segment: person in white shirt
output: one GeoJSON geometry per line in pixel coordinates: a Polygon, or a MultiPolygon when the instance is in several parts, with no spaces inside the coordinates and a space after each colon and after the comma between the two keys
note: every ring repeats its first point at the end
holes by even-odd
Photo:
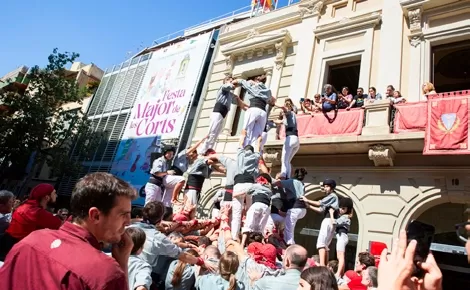
{"type": "Polygon", "coordinates": [[[151,273],[153,268],[146,262],[138,256],[142,251],[146,238],[146,234],[141,228],[131,227],[126,229],[133,242],[133,248],[130,256],[128,262],[128,281],[129,289],[142,290],[150,290],[152,282],[151,273]]]}

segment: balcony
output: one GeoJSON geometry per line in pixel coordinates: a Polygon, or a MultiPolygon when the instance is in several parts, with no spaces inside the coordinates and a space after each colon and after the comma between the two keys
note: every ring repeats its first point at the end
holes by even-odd
{"type": "MultiPolygon", "coordinates": [[[[380,100],[361,108],[351,109],[350,111],[342,110],[327,113],[326,117],[322,112],[312,115],[298,115],[297,120],[301,145],[295,159],[296,166],[310,166],[313,159],[301,157],[313,157],[322,164],[327,164],[330,157],[342,158],[341,164],[365,165],[371,161],[377,166],[384,166],[405,165],[412,161],[407,160],[407,156],[416,156],[420,159],[413,158],[413,162],[417,162],[423,165],[433,164],[437,162],[441,165],[467,165],[468,159],[457,156],[423,156],[424,140],[427,121],[427,102],[408,103],[393,105],[387,100],[380,100]],[[364,158],[366,154],[370,158],[364,158]]],[[[284,141],[284,128],[280,128],[276,133],[269,132],[270,136],[265,146],[265,158],[268,163],[279,164],[281,152],[284,141]]],[[[463,92],[442,93],[444,96],[463,92]]]]}

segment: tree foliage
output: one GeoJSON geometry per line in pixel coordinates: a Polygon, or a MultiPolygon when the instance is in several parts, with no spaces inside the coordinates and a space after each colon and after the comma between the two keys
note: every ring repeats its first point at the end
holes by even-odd
{"type": "Polygon", "coordinates": [[[43,68],[36,66],[31,69],[28,74],[29,83],[28,88],[24,91],[9,89],[0,90],[0,103],[4,109],[0,113],[0,177],[7,177],[13,168],[22,168],[20,175],[24,174],[25,162],[34,153],[34,164],[41,164],[46,161],[56,175],[67,174],[75,174],[80,168],[80,162],[89,158],[89,152],[96,148],[99,137],[91,131],[89,122],[80,109],[68,110],[64,105],[68,103],[81,103],[86,95],[86,88],[80,89],[77,84],[74,77],[70,77],[70,72],[64,68],[80,56],[75,53],[61,53],[55,48],[48,59],[48,64],[43,68]],[[75,148],[80,148],[74,152],[74,158],[70,158],[70,153],[75,148]]]}

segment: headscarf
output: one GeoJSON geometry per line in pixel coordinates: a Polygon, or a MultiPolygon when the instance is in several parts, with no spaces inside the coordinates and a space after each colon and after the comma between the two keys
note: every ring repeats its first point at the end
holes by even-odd
{"type": "Polygon", "coordinates": [[[277,269],[276,264],[277,249],[272,245],[270,244],[264,244],[257,242],[253,242],[248,246],[247,250],[248,252],[252,257],[256,263],[264,265],[269,268],[273,269],[277,269]]]}

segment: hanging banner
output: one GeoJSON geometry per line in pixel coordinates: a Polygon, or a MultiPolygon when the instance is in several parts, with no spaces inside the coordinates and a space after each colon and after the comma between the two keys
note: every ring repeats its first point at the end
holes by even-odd
{"type": "Polygon", "coordinates": [[[428,120],[426,128],[425,140],[425,144],[423,152],[424,155],[449,155],[470,154],[469,131],[469,127],[470,91],[448,93],[432,95],[428,95],[428,120]]]}
{"type": "Polygon", "coordinates": [[[111,168],[111,173],[127,181],[139,190],[143,187],[149,178],[150,162],[151,154],[159,151],[160,143],[170,139],[177,139],[180,135],[193,96],[200,79],[212,36],[211,32],[180,42],[153,52],[131,113],[111,168]]]}

